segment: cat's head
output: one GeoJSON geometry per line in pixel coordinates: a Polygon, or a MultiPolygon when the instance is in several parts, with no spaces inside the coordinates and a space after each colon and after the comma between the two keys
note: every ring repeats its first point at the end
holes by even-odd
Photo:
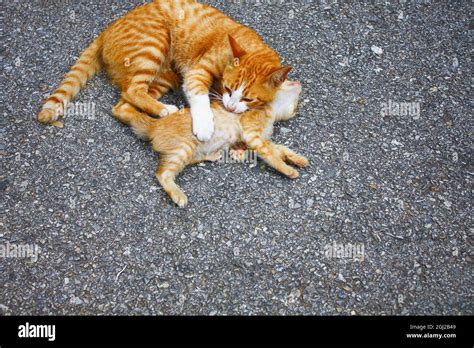
{"type": "Polygon", "coordinates": [[[296,81],[292,81],[286,80],[280,87],[276,93],[274,98],[270,104],[270,114],[274,117],[275,121],[285,121],[295,116],[302,89],[300,82],[296,81]]]}
{"type": "Polygon", "coordinates": [[[249,53],[242,49],[233,37],[228,36],[230,45],[232,51],[233,59],[224,71],[222,79],[222,101],[224,106],[228,111],[236,113],[241,113],[253,108],[261,108],[274,99],[275,94],[286,79],[287,75],[292,68],[289,66],[281,67],[278,59],[253,52],[249,53]]]}

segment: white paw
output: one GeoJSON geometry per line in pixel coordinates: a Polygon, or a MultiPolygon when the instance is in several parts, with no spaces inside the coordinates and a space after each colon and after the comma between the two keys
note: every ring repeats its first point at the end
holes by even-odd
{"type": "Polygon", "coordinates": [[[169,115],[175,112],[179,111],[179,110],[176,106],[167,104],[163,104],[165,108],[161,111],[159,116],[162,117],[168,116],[169,115]]]}
{"type": "Polygon", "coordinates": [[[213,120],[214,116],[209,106],[199,106],[195,108],[191,107],[191,112],[193,123],[193,132],[200,141],[206,141],[210,140],[214,131],[214,124],[213,120]]]}
{"type": "Polygon", "coordinates": [[[213,162],[220,161],[222,157],[222,152],[220,151],[218,151],[205,157],[204,160],[205,161],[213,162]]]}

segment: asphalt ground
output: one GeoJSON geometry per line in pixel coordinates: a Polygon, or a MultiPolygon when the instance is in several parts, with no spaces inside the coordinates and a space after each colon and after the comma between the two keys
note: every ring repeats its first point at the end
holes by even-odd
{"type": "MultiPolygon", "coordinates": [[[[275,140],[309,157],[311,164],[296,181],[289,180],[263,164],[208,164],[187,168],[177,181],[191,201],[186,209],[176,208],[153,178],[158,155],[110,114],[120,95],[103,74],[92,78],[75,103],[92,108],[84,115],[68,115],[62,129],[38,124],[35,118],[45,97],[54,89],[82,51],[106,26],[136,6],[139,2],[97,1],[12,1],[3,3],[1,70],[1,200],[0,245],[7,247],[26,245],[40,248],[36,258],[0,258],[0,314],[297,314],[344,315],[473,314],[472,135],[470,42],[472,35],[469,1],[330,2],[208,1],[238,21],[254,28],[294,69],[289,77],[302,82],[304,93],[296,119],[276,126],[275,140]],[[345,253],[328,254],[329,247],[345,248],[345,253]]],[[[167,103],[185,105],[182,94],[167,96],[167,103]]]]}

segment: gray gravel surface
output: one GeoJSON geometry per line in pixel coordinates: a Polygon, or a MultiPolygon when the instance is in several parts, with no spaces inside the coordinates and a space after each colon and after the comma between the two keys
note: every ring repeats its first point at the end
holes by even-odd
{"type": "MultiPolygon", "coordinates": [[[[256,30],[294,69],[290,77],[302,81],[304,93],[297,118],[277,127],[274,139],[309,157],[311,164],[296,181],[289,180],[260,163],[253,168],[243,164],[207,164],[188,168],[177,180],[191,199],[187,209],[176,208],[153,178],[158,155],[113,118],[110,111],[120,96],[103,75],[93,78],[75,101],[95,104],[95,117],[66,116],[63,129],[40,125],[34,120],[43,100],[60,81],[83,49],[110,23],[136,6],[139,2],[105,1],[11,1],[3,3],[1,70],[1,204],[0,245],[36,245],[41,248],[38,258],[0,258],[0,314],[343,314],[473,314],[472,269],[472,116],[470,103],[469,1],[333,2],[293,1],[283,5],[278,1],[209,1],[213,5],[256,30]],[[364,246],[364,261],[325,255],[325,246],[335,243],[364,246]],[[380,115],[387,101],[419,103],[421,113],[380,115]]],[[[185,104],[180,94],[167,97],[167,103],[185,104]]]]}

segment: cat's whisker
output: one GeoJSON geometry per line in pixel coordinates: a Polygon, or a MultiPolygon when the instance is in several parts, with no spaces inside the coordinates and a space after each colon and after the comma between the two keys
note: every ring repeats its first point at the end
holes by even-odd
{"type": "Polygon", "coordinates": [[[218,94],[215,94],[211,92],[210,94],[209,92],[209,96],[211,97],[211,99],[219,100],[222,101],[222,96],[218,94]]]}
{"type": "Polygon", "coordinates": [[[209,90],[211,92],[218,95],[221,95],[219,92],[214,89],[215,88],[210,87],[209,90]]]}

